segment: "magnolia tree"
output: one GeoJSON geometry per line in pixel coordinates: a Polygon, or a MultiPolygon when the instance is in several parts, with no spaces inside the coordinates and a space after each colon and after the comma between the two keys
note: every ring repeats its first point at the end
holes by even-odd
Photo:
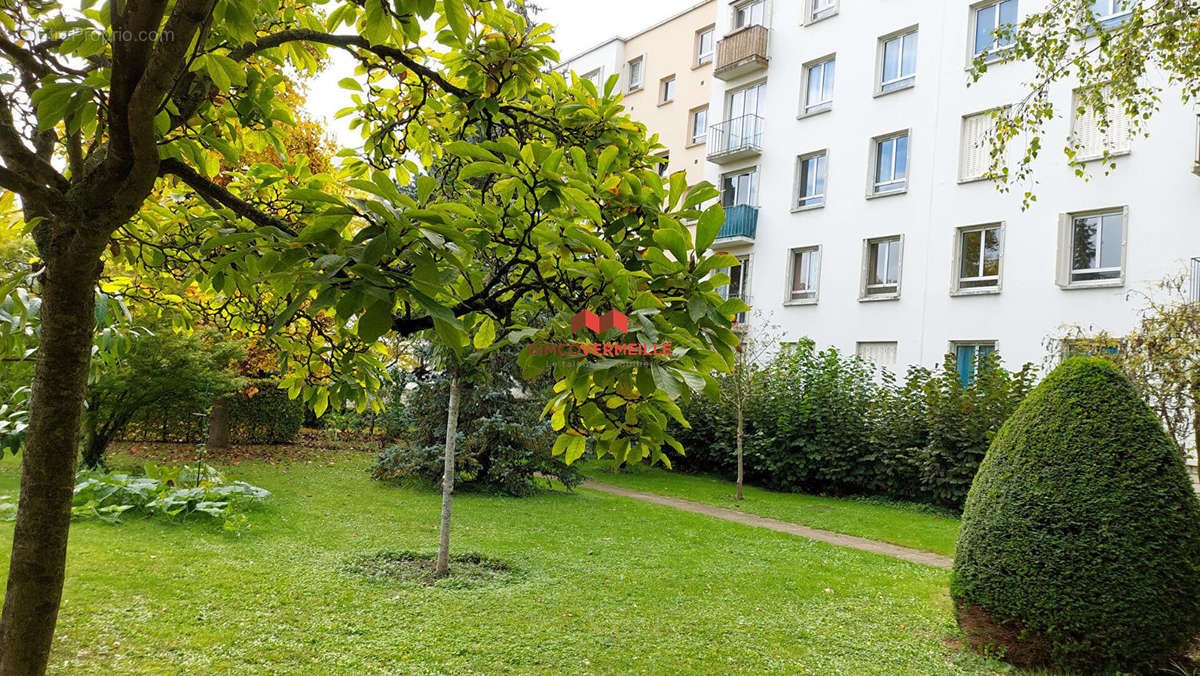
{"type": "Polygon", "coordinates": [[[0,14],[0,188],[17,194],[39,258],[40,331],[10,569],[0,630],[0,673],[36,673],[46,668],[62,587],[79,424],[93,336],[94,290],[99,283],[153,291],[166,276],[188,290],[168,302],[224,313],[230,327],[274,333],[285,387],[323,413],[331,401],[365,404],[382,379],[383,339],[431,331],[447,345],[488,347],[499,335],[510,344],[568,335],[570,317],[582,308],[619,310],[630,316],[629,341],[674,344],[672,359],[528,357],[522,366],[532,372],[552,368],[560,383],[546,410],[561,436],[555,449],[573,460],[593,435],[604,453],[662,458],[668,417],[681,418],[675,399],[716,385],[708,374],[735,361],[731,316],[748,308],[716,293],[731,257],[707,251],[724,217],[711,186],[688,188],[682,175],[658,177],[657,142],[623,114],[612,80],[602,89],[543,70],[554,58],[545,26],[532,27],[502,4],[470,0],[406,0],[351,2],[244,0],[127,0],[69,10],[56,1],[7,2],[0,14]],[[284,143],[293,130],[283,71],[314,73],[331,49],[345,52],[357,63],[354,76],[343,81],[351,124],[364,138],[363,152],[334,170],[318,171],[284,143]],[[272,163],[242,161],[265,150],[281,156],[272,163]],[[105,263],[129,273],[105,279],[105,263]],[[422,26],[433,29],[433,40],[422,41],[422,26]]]}
{"type": "MultiPolygon", "coordinates": [[[[1200,91],[1200,5],[1194,0],[1054,0],[1014,24],[1001,24],[993,33],[993,47],[976,56],[971,72],[976,82],[998,63],[1028,61],[1035,69],[1022,98],[992,112],[995,125],[988,138],[991,160],[989,175],[1003,192],[1020,185],[1025,206],[1037,198],[1032,188],[1034,161],[1042,151],[1045,124],[1063,112],[1072,117],[1094,113],[1103,133],[1108,131],[1116,114],[1128,116],[1131,134],[1145,134],[1148,120],[1158,110],[1162,95],[1169,89],[1185,103],[1196,101],[1200,91]],[[1078,98],[1067,108],[1056,104],[1050,93],[1056,82],[1078,87],[1078,98]]],[[[1107,172],[1116,167],[1109,149],[1099,158],[1080,156],[1082,139],[1069,138],[1063,146],[1068,162],[1080,177],[1086,176],[1089,161],[1107,172]]]]}

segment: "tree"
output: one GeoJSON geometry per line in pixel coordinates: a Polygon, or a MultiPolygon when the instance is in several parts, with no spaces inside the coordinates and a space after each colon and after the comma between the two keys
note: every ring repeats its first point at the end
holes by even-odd
{"type": "Polygon", "coordinates": [[[780,347],[781,332],[775,324],[764,324],[765,318],[760,316],[741,331],[740,340],[734,362],[728,375],[721,379],[720,395],[723,402],[734,408],[736,417],[736,500],[743,500],[745,419],[747,408],[757,391],[758,386],[765,374],[763,361],[780,347]]]}
{"type": "MultiPolygon", "coordinates": [[[[1091,0],[1054,0],[1042,11],[1031,13],[1016,25],[1002,25],[993,33],[999,43],[1012,45],[1002,50],[990,50],[976,57],[971,71],[976,82],[996,63],[1031,61],[1035,71],[1025,95],[1007,107],[992,111],[996,124],[989,136],[991,163],[989,175],[1003,192],[1032,181],[1032,165],[1044,145],[1042,137],[1045,124],[1059,113],[1049,92],[1056,83],[1067,82],[1079,88],[1078,106],[1065,112],[1072,117],[1095,112],[1102,132],[1108,130],[1115,113],[1129,117],[1131,134],[1144,134],[1150,117],[1158,110],[1163,92],[1170,88],[1186,104],[1200,96],[1200,6],[1193,0],[1113,0],[1114,18],[1108,18],[1110,3],[1091,0]],[[1010,144],[1024,136],[1024,149],[1011,167],[1010,144]]],[[[1080,157],[1081,141],[1068,138],[1064,150],[1069,164],[1081,178],[1087,175],[1087,162],[1093,160],[1107,172],[1117,167],[1107,149],[1099,159],[1080,157]]],[[[1036,197],[1030,188],[1023,193],[1026,207],[1036,197]]]]}
{"type": "Polygon", "coordinates": [[[1114,337],[1106,332],[1089,333],[1080,327],[1070,328],[1063,340],[1066,354],[1082,354],[1100,357],[1114,362],[1163,423],[1169,435],[1175,442],[1182,456],[1189,445],[1200,448],[1200,321],[1200,306],[1189,298],[1188,279],[1183,275],[1172,275],[1159,282],[1156,291],[1146,294],[1138,323],[1128,334],[1114,337]]]}
{"type": "Polygon", "coordinates": [[[1003,647],[1005,659],[1020,665],[1058,667],[1089,673],[1148,672],[1183,654],[1200,630],[1200,506],[1181,458],[1152,412],[1112,363],[1093,357],[1070,357],[1039,384],[1001,428],[976,475],[965,506],[950,588],[960,623],[974,646],[1003,647]]]}
{"type": "Polygon", "coordinates": [[[530,371],[552,369],[563,387],[547,406],[567,459],[580,456],[586,435],[603,429],[603,452],[663,458],[662,444],[679,445],[664,430],[684,390],[716,387],[708,373],[733,362],[731,317],[747,307],[715,293],[731,257],[707,252],[724,217],[710,185],[688,189],[681,173],[662,180],[646,130],[623,115],[613,77],[602,89],[542,69],[556,59],[543,26],[532,27],[500,4],[473,0],[410,0],[324,3],[241,0],[129,0],[69,13],[56,1],[9,2],[0,16],[0,187],[18,195],[40,259],[40,332],[8,582],[0,628],[0,674],[44,671],[61,594],[79,426],[93,335],[93,296],[107,257],[135,267],[134,282],[152,287],[165,274],[203,292],[177,300],[180,306],[205,304],[227,314],[229,325],[273,334],[285,386],[321,414],[333,400],[363,407],[384,378],[378,342],[388,331],[403,337],[431,329],[461,344],[489,331],[516,340],[567,335],[570,316],[581,307],[605,305],[630,313],[634,340],[680,345],[669,364],[645,360],[527,361],[530,371]],[[347,110],[365,141],[362,157],[346,159],[336,174],[314,173],[303,156],[287,157],[284,141],[293,127],[279,66],[312,73],[328,49],[344,50],[358,63],[347,110]],[[286,168],[262,163],[237,171],[241,155],[274,147],[286,168]],[[520,303],[538,304],[552,319],[539,327],[520,325],[520,303]],[[420,44],[422,25],[431,27],[442,52],[420,44]],[[447,168],[438,178],[420,174],[437,160],[447,168]],[[416,175],[416,197],[400,192],[416,175]],[[697,221],[695,240],[683,223],[697,221]]]}

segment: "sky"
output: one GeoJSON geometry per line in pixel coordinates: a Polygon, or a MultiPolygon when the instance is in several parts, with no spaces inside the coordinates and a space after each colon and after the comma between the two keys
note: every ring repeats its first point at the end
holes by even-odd
{"type": "MultiPolygon", "coordinates": [[[[628,36],[650,26],[695,4],[699,0],[605,0],[598,2],[591,0],[535,0],[543,11],[535,17],[538,21],[554,25],[555,47],[563,58],[573,56],[614,36],[628,36]]],[[[323,122],[341,146],[358,147],[361,143],[358,133],[350,130],[348,126],[349,118],[335,119],[338,110],[349,105],[349,92],[338,87],[338,81],[353,74],[353,62],[337,50],[331,50],[333,60],[323,73],[311,83],[306,109],[318,121],[323,122]]]]}

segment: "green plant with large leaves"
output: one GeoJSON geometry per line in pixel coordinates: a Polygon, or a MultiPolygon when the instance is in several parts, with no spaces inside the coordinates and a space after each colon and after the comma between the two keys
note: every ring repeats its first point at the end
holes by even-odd
{"type": "Polygon", "coordinates": [[[601,451],[664,458],[666,419],[680,415],[675,399],[712,386],[706,374],[733,362],[731,316],[747,308],[715,293],[731,258],[707,252],[724,216],[709,185],[688,189],[682,176],[658,177],[655,141],[623,113],[612,80],[602,89],[543,70],[555,58],[545,26],[532,27],[503,4],[475,0],[292,0],[129,0],[70,11],[52,0],[3,4],[0,18],[0,188],[17,193],[42,264],[39,345],[0,645],[0,671],[37,672],[46,666],[63,578],[75,450],[92,337],[93,296],[107,257],[129,267],[105,282],[181,311],[216,312],[234,331],[273,331],[286,387],[320,412],[339,400],[365,407],[382,378],[381,337],[433,330],[446,345],[486,348],[499,336],[509,342],[568,335],[568,318],[581,308],[616,309],[632,316],[630,341],[674,344],[674,359],[528,360],[530,371],[553,369],[561,384],[548,412],[563,437],[555,448],[570,459],[582,454],[584,434],[599,436],[601,451]],[[345,158],[338,172],[314,172],[304,155],[289,156],[285,141],[293,128],[283,72],[313,73],[331,50],[342,50],[357,62],[345,111],[364,138],[362,153],[345,158]],[[273,149],[281,161],[245,166],[242,157],[273,149]],[[421,42],[423,27],[432,27],[434,41],[421,42]],[[697,222],[695,239],[684,223],[697,222]]]}

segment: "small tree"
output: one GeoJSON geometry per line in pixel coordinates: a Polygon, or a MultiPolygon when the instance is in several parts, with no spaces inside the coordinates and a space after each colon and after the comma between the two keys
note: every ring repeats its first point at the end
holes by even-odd
{"type": "Polygon", "coordinates": [[[736,487],[736,500],[743,500],[745,422],[747,409],[765,374],[763,362],[780,347],[781,331],[777,325],[766,322],[765,317],[758,316],[740,331],[740,341],[732,368],[729,374],[720,380],[720,395],[722,402],[734,408],[736,419],[736,460],[737,464],[736,487]]]}

